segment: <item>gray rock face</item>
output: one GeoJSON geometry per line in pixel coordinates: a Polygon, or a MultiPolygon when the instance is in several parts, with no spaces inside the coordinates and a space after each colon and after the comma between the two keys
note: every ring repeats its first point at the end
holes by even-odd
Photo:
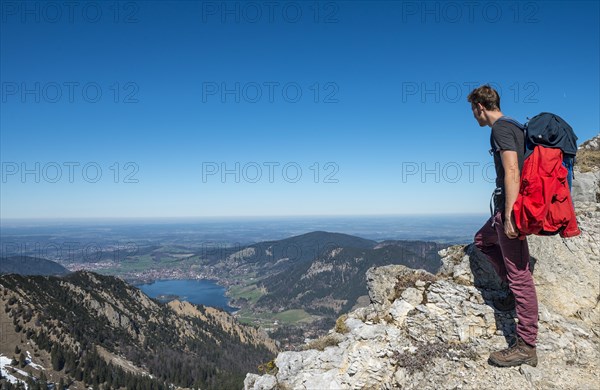
{"type": "Polygon", "coordinates": [[[505,348],[515,331],[516,313],[494,311],[490,301],[501,293],[499,281],[487,259],[472,245],[450,247],[439,252],[444,264],[436,276],[397,265],[369,269],[367,277],[371,306],[350,312],[345,322],[349,331],[343,334],[335,334],[340,343],[323,351],[281,352],[275,361],[279,370],[276,375],[257,376],[249,373],[244,389],[476,389],[495,388],[554,389],[597,389],[600,378],[600,210],[598,203],[586,201],[586,209],[577,208],[581,236],[570,238],[529,236],[531,261],[539,302],[538,366],[499,368],[488,365],[487,359],[491,351],[505,348]],[[397,288],[403,280],[403,288],[397,288]]]}
{"type": "MultiPolygon", "coordinates": [[[[598,211],[597,204],[600,200],[600,173],[596,162],[596,168],[588,172],[581,172],[577,163],[574,168],[574,177],[572,189],[572,197],[577,210],[598,211]]],[[[578,151],[587,154],[589,157],[592,152],[596,157],[600,151],[600,134],[595,137],[586,141],[579,147],[578,151]]],[[[584,160],[590,160],[584,155],[584,160]]],[[[582,156],[578,152],[578,156],[582,156]]],[[[597,157],[595,161],[599,161],[597,157]]]]}
{"type": "Polygon", "coordinates": [[[277,383],[276,378],[272,375],[268,374],[261,376],[254,374],[248,374],[244,382],[244,388],[250,388],[258,390],[269,390],[277,387],[277,383]]]}
{"type": "Polygon", "coordinates": [[[574,174],[576,180],[573,181],[572,192],[572,197],[575,204],[578,209],[593,207],[598,199],[598,195],[600,192],[600,171],[595,171],[582,173],[575,169],[574,174]]]}
{"type": "Polygon", "coordinates": [[[573,180],[573,188],[571,191],[571,195],[576,206],[581,209],[584,206],[592,206],[592,204],[596,202],[598,194],[600,191],[600,172],[588,172],[582,173],[576,170],[573,174],[577,180],[573,180]]]}

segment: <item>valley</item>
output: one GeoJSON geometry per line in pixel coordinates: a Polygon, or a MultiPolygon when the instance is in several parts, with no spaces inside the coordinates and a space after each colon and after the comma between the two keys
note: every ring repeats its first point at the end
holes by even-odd
{"type": "MultiPolygon", "coordinates": [[[[402,264],[435,272],[439,266],[438,251],[447,245],[424,241],[374,240],[346,234],[321,231],[314,231],[278,240],[263,241],[246,245],[218,243],[197,245],[178,243],[173,238],[165,244],[157,241],[134,246],[129,243],[129,252],[121,250],[117,262],[109,258],[102,261],[89,261],[91,257],[96,259],[100,256],[75,256],[58,262],[71,271],[85,270],[118,277],[135,286],[160,281],[213,280],[226,289],[226,303],[216,305],[226,309],[230,306],[236,309],[234,316],[242,323],[262,329],[279,342],[280,348],[295,349],[307,339],[320,337],[328,331],[339,316],[354,308],[368,303],[365,275],[369,267],[393,264],[402,264]]],[[[187,294],[158,291],[156,298],[162,301],[169,301],[187,294]]],[[[196,300],[195,303],[212,304],[196,300]]]]}

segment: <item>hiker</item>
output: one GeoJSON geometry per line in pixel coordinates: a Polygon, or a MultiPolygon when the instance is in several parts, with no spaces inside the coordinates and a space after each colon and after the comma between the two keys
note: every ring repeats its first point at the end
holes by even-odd
{"type": "Polygon", "coordinates": [[[508,285],[509,291],[506,298],[495,300],[494,305],[498,310],[507,311],[515,308],[518,320],[516,331],[518,341],[506,349],[491,353],[489,359],[490,364],[504,367],[525,364],[537,366],[536,341],[538,330],[538,302],[534,282],[529,266],[529,252],[527,238],[519,236],[513,214],[513,206],[519,193],[520,175],[524,160],[525,146],[525,138],[523,130],[510,121],[498,120],[504,116],[500,109],[500,96],[490,85],[483,85],[473,90],[468,96],[473,114],[480,126],[489,126],[491,130],[490,142],[496,173],[496,188],[493,197],[492,216],[476,234],[474,240],[475,244],[489,259],[504,286],[508,285]]]}

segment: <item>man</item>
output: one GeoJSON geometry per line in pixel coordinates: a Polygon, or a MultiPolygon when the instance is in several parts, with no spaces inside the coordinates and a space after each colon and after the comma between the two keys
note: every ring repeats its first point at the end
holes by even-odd
{"type": "Polygon", "coordinates": [[[504,116],[500,109],[500,95],[487,84],[473,90],[468,96],[474,116],[481,127],[486,126],[492,127],[490,141],[497,175],[493,215],[475,235],[475,244],[490,260],[496,272],[504,284],[508,284],[509,292],[506,300],[493,302],[498,310],[510,310],[514,306],[518,318],[516,343],[504,350],[491,353],[489,359],[490,364],[504,367],[525,364],[537,366],[536,342],[538,330],[538,303],[533,279],[529,267],[529,255],[527,239],[519,239],[512,209],[519,193],[520,173],[523,165],[525,146],[524,131],[510,121],[500,120],[504,116]]]}

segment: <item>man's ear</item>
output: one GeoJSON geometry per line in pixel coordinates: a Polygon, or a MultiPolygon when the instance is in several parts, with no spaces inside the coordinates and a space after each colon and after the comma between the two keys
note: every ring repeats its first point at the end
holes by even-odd
{"type": "Polygon", "coordinates": [[[484,106],[480,103],[479,102],[475,104],[477,104],[477,109],[479,113],[485,112],[483,111],[485,110],[484,106]]]}

